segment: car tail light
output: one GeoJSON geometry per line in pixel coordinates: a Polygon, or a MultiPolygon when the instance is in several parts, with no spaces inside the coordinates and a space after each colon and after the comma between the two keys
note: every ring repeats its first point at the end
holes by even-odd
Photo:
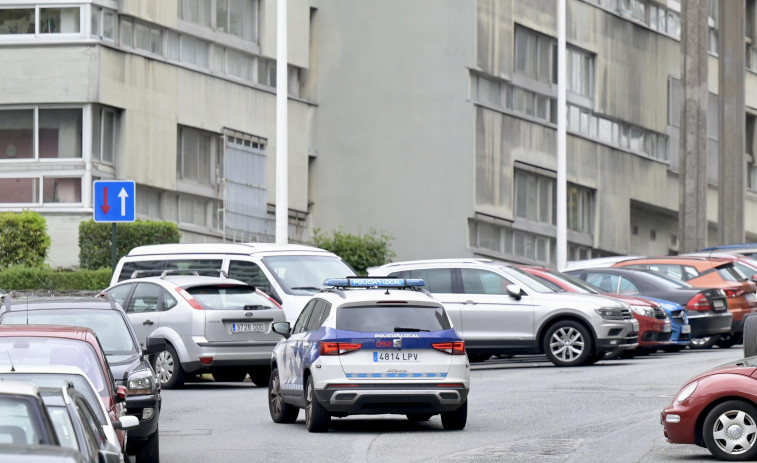
{"type": "Polygon", "coordinates": [[[741,296],[745,294],[745,292],[743,288],[734,288],[732,289],[725,289],[725,293],[727,298],[733,298],[741,296]]]}
{"type": "Polygon", "coordinates": [[[453,341],[455,342],[437,343],[432,344],[433,348],[447,353],[451,355],[465,355],[465,341],[453,341]]]}
{"type": "Polygon", "coordinates": [[[191,307],[197,310],[204,310],[201,304],[190,294],[186,290],[182,288],[177,288],[177,292],[189,303],[191,307]]]}
{"type": "Polygon", "coordinates": [[[358,343],[326,342],[322,340],[319,344],[319,351],[321,355],[340,355],[354,351],[359,350],[362,346],[362,344],[358,343]]]}
{"type": "Polygon", "coordinates": [[[700,293],[695,296],[687,303],[686,307],[690,310],[695,310],[700,311],[707,310],[711,310],[712,306],[708,299],[706,298],[704,294],[700,293]]]}

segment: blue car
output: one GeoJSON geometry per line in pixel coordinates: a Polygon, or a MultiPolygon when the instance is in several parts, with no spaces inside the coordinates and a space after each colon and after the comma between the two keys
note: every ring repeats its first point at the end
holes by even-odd
{"type": "Polygon", "coordinates": [[[670,340],[674,345],[665,346],[663,349],[669,352],[674,352],[679,351],[690,345],[691,339],[691,328],[688,321],[687,309],[679,304],[667,300],[645,296],[645,299],[658,303],[666,312],[671,322],[671,335],[670,340]]]}

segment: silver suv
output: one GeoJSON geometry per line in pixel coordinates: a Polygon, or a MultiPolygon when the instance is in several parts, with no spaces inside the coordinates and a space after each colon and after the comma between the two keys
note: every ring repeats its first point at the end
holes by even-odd
{"type": "Polygon", "coordinates": [[[424,279],[427,290],[443,303],[455,327],[461,334],[466,343],[466,350],[472,361],[480,361],[497,354],[544,354],[556,366],[576,366],[594,363],[604,357],[606,352],[637,347],[638,322],[633,318],[629,307],[622,302],[602,296],[573,293],[557,293],[542,284],[526,273],[510,265],[482,259],[455,259],[451,260],[429,260],[393,263],[368,269],[368,275],[424,279]]]}
{"type": "Polygon", "coordinates": [[[198,373],[211,372],[216,381],[243,381],[249,372],[251,380],[258,386],[267,386],[270,375],[270,354],[281,337],[269,329],[272,322],[285,321],[285,315],[280,305],[269,296],[254,287],[234,279],[196,275],[169,275],[172,271],[166,270],[158,277],[131,278],[110,287],[103,292],[110,295],[124,308],[141,344],[153,336],[165,339],[167,348],[151,360],[163,388],[177,388],[198,373]]]}

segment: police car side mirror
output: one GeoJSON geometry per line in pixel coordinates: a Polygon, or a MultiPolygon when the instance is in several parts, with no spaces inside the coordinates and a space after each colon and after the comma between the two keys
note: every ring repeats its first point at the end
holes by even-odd
{"type": "Polygon", "coordinates": [[[286,339],[290,337],[290,322],[276,322],[272,324],[272,331],[282,336],[286,339]]]}
{"type": "Polygon", "coordinates": [[[518,286],[514,284],[510,284],[506,286],[506,290],[509,296],[515,299],[516,300],[520,300],[522,296],[522,289],[518,286]]]}

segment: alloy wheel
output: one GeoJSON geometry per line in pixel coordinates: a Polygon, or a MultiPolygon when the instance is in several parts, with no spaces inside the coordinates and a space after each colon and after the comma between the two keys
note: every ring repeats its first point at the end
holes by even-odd
{"type": "Polygon", "coordinates": [[[550,342],[550,348],[555,357],[564,361],[572,361],[583,353],[585,342],[582,335],[576,328],[569,327],[562,327],[555,331],[552,336],[550,342]]]}

